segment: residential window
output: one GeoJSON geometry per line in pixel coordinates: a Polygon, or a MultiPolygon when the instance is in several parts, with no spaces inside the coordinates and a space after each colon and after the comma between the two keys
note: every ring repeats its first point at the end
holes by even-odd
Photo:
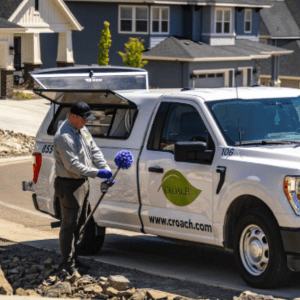
{"type": "Polygon", "coordinates": [[[250,9],[246,9],[245,12],[245,32],[251,32],[252,22],[252,10],[250,9]]]}
{"type": "Polygon", "coordinates": [[[38,11],[39,9],[39,0],[35,0],[35,11],[38,11]]]}
{"type": "Polygon", "coordinates": [[[230,33],[231,31],[231,10],[229,9],[217,9],[216,12],[216,33],[230,33]]]}
{"type": "Polygon", "coordinates": [[[155,33],[162,34],[166,33],[167,35],[169,32],[169,7],[152,7],[151,12],[151,33],[155,33]]]}
{"type": "Polygon", "coordinates": [[[147,33],[148,31],[148,9],[147,7],[139,6],[120,6],[119,9],[119,31],[125,33],[147,33]]]}

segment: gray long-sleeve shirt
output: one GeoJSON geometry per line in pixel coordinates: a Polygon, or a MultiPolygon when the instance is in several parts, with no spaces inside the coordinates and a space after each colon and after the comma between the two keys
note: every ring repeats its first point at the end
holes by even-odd
{"type": "Polygon", "coordinates": [[[56,162],[56,176],[67,178],[73,178],[77,179],[81,178],[90,177],[94,178],[98,175],[98,170],[104,168],[108,170],[111,170],[107,164],[101,151],[96,144],[87,128],[84,126],[80,131],[73,127],[68,119],[66,119],[59,128],[54,138],[54,155],[56,162]]]}

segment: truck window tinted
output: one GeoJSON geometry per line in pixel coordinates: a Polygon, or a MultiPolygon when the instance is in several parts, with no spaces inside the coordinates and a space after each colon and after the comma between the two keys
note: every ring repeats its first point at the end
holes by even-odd
{"type": "Polygon", "coordinates": [[[207,104],[212,112],[223,133],[225,138],[229,144],[237,144],[239,141],[239,130],[241,133],[241,142],[247,142],[265,140],[280,140],[284,139],[289,140],[300,140],[300,98],[295,98],[291,99],[285,98],[280,99],[266,99],[244,100],[231,100],[208,102],[207,104]]]}
{"type": "Polygon", "coordinates": [[[208,138],[208,132],[204,123],[197,110],[193,106],[179,103],[162,103],[157,114],[150,136],[148,145],[148,149],[174,152],[174,143],[181,141],[202,141],[207,142],[208,138]],[[159,139],[157,136],[159,133],[159,139]]]}
{"type": "MultiPolygon", "coordinates": [[[[129,137],[135,118],[136,114],[136,109],[120,108],[116,107],[102,108],[92,108],[92,114],[97,119],[93,121],[89,121],[86,125],[93,137],[108,138],[116,138],[125,139],[129,137]]],[[[59,108],[52,121],[48,129],[48,135],[54,135],[59,127],[65,119],[69,117],[70,107],[60,107],[59,108]]]]}

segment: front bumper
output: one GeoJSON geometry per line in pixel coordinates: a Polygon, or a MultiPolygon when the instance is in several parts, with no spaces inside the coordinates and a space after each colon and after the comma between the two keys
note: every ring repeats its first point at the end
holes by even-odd
{"type": "Polygon", "coordinates": [[[287,255],[287,264],[290,270],[298,272],[300,271],[300,228],[281,228],[281,235],[283,243],[284,249],[287,255]]]}
{"type": "Polygon", "coordinates": [[[33,191],[31,192],[35,191],[35,183],[32,181],[23,181],[22,183],[22,187],[23,191],[33,191]]]}

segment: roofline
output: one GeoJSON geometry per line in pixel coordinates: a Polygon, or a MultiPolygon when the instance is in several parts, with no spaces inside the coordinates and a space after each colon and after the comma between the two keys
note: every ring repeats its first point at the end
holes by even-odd
{"type": "Polygon", "coordinates": [[[294,52],[293,50],[283,50],[281,51],[265,51],[261,52],[262,54],[277,55],[281,55],[290,54],[294,52]]]}
{"type": "Polygon", "coordinates": [[[27,31],[27,29],[25,28],[0,28],[0,33],[23,33],[27,31]]]}
{"type": "Polygon", "coordinates": [[[13,22],[14,19],[17,15],[22,9],[29,0],[23,0],[17,8],[13,13],[8,20],[8,21],[13,22]]]}
{"type": "MultiPolygon", "coordinates": [[[[164,0],[166,1],[148,0],[144,0],[146,1],[140,0],[109,0],[111,1],[105,0],[86,0],[86,1],[83,2],[101,2],[120,3],[139,3],[143,4],[147,3],[160,4],[187,5],[209,6],[216,6],[237,7],[241,7],[262,8],[269,8],[273,6],[271,5],[265,5],[267,4],[262,5],[258,4],[258,5],[245,4],[235,3],[237,4],[219,2],[213,3],[206,2],[202,3],[200,3],[196,1],[190,2],[192,1],[170,1],[164,0]]],[[[64,1],[82,2],[84,1],[81,0],[66,0],[64,1]]]]}
{"type": "Polygon", "coordinates": [[[238,57],[215,57],[195,58],[189,58],[171,57],[151,56],[144,56],[143,54],[143,59],[150,60],[154,60],[173,61],[194,62],[200,62],[219,61],[238,61],[243,60],[243,61],[247,60],[260,59],[265,59],[270,58],[271,55],[266,54],[264,55],[254,55],[238,57]]]}
{"type": "Polygon", "coordinates": [[[64,2],[63,0],[57,0],[58,4],[60,4],[63,9],[64,9],[72,23],[74,24],[77,30],[78,31],[82,31],[84,29],[75,17],[71,11],[68,7],[64,2]]]}
{"type": "Polygon", "coordinates": [[[280,40],[291,40],[289,39],[295,40],[299,40],[300,38],[300,36],[281,36],[277,37],[279,36],[264,35],[260,35],[259,38],[265,39],[280,40]]]}
{"type": "MultiPolygon", "coordinates": [[[[56,1],[63,9],[71,22],[75,27],[77,31],[81,31],[84,29],[72,13],[63,0],[56,0],[56,1]]],[[[15,18],[26,4],[30,0],[23,0],[18,7],[10,17],[8,20],[9,21],[13,23],[15,22],[13,22],[15,18]]]]}

